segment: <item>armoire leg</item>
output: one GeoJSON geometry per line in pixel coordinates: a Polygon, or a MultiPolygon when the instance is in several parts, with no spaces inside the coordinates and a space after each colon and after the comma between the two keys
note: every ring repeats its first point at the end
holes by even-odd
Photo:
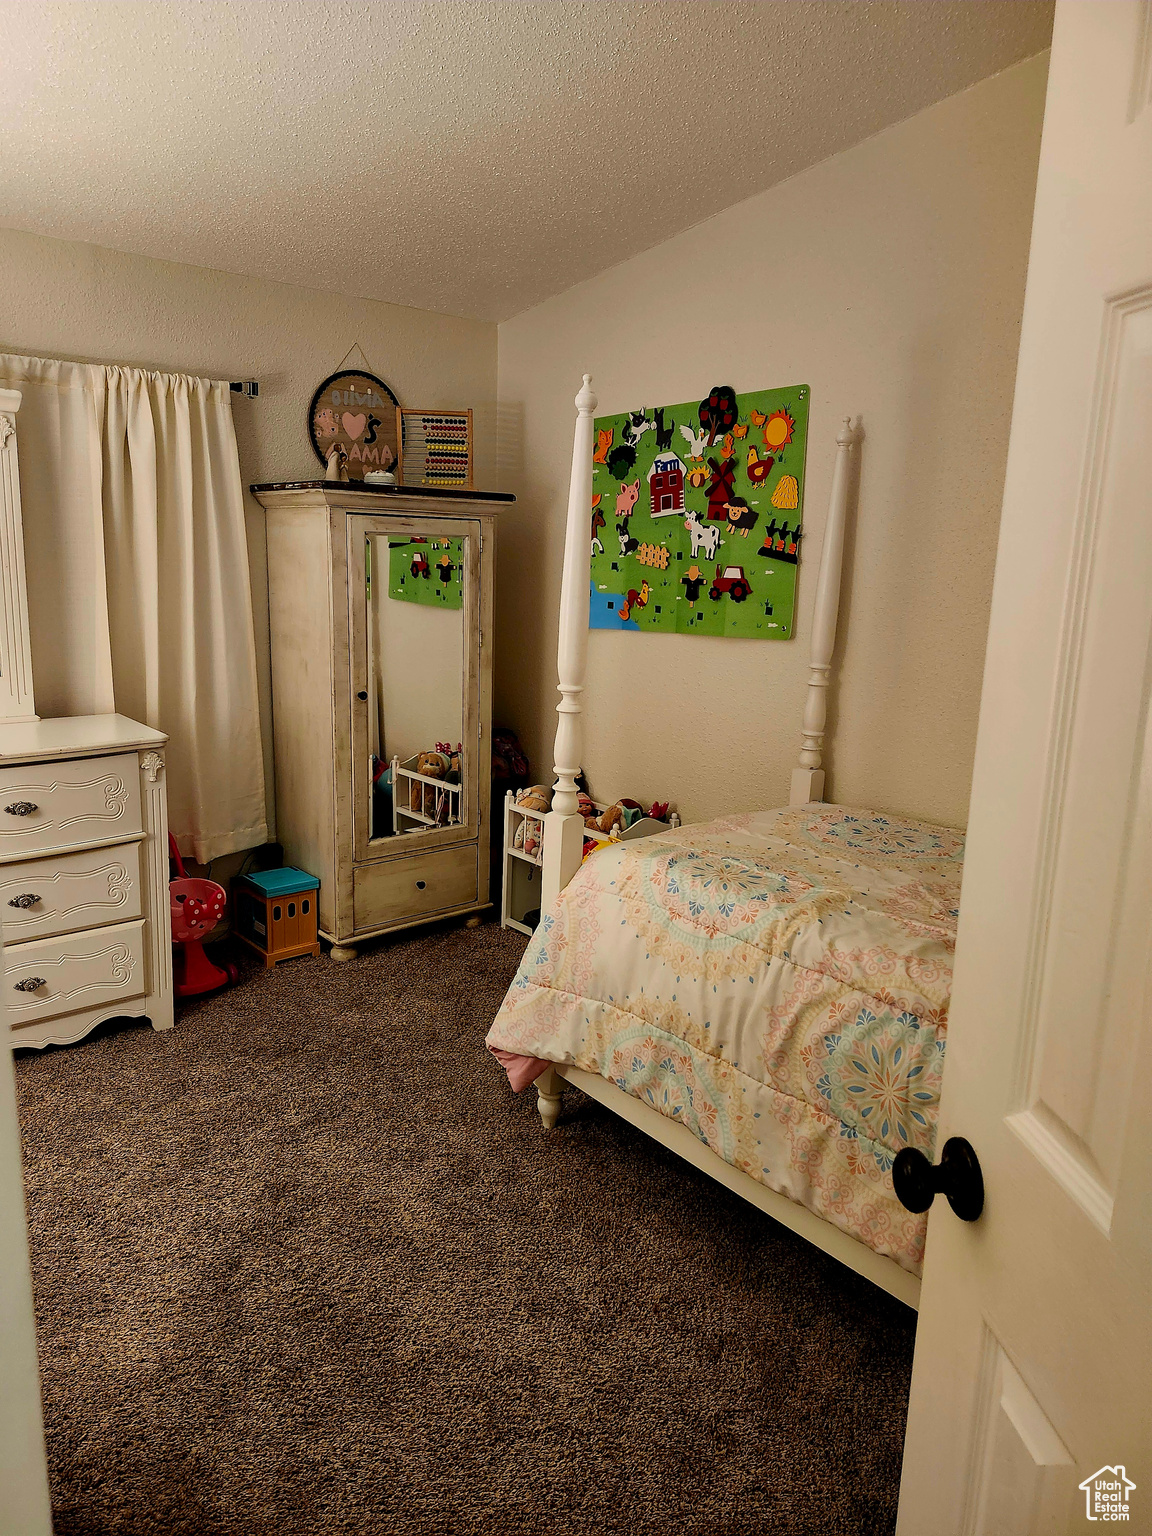
{"type": "Polygon", "coordinates": [[[550,1130],[556,1126],[561,1106],[561,1095],[562,1081],[553,1068],[549,1067],[536,1081],[538,1096],[538,1110],[545,1129],[550,1130]]]}
{"type": "Polygon", "coordinates": [[[342,962],[349,961],[355,958],[357,954],[357,949],[353,946],[333,944],[330,950],[330,958],[336,962],[342,962]]]}

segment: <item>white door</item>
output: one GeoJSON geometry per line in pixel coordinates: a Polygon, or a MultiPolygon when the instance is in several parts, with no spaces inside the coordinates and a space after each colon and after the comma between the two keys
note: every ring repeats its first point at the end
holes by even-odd
{"type": "Polygon", "coordinates": [[[938,1196],[930,1220],[900,1503],[899,1536],[1010,1536],[1090,1530],[1089,1517],[1152,1533],[1152,718],[1152,0],[1058,0],[975,771],[940,1131],[972,1142],[983,1168],[987,1206],[978,1222],[962,1223],[938,1196]]]}

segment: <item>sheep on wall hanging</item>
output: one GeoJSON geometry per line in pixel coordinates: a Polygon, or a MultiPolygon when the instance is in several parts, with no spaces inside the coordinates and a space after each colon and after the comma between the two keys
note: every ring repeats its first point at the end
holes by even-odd
{"type": "Polygon", "coordinates": [[[596,418],[591,521],[591,574],[590,627],[759,638],[789,638],[793,633],[796,567],[801,539],[809,390],[803,385],[737,395],[730,386],[714,386],[703,401],[596,418]]]}

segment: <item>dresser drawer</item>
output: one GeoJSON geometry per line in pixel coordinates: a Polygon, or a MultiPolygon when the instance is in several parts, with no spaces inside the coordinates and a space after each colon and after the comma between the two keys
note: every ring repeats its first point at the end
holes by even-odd
{"type": "Polygon", "coordinates": [[[478,896],[478,857],[475,843],[354,867],[354,922],[357,933],[476,903],[478,896]]]}
{"type": "Polygon", "coordinates": [[[4,949],[6,1011],[13,1030],[24,1024],[143,995],[146,985],[144,962],[143,920],[110,927],[91,929],[58,938],[35,940],[4,949]],[[34,988],[18,985],[32,980],[41,983],[34,988]]]}
{"type": "Polygon", "coordinates": [[[5,945],[135,918],[142,914],[139,842],[0,865],[0,916],[5,945]]]}
{"type": "Polygon", "coordinates": [[[68,760],[0,769],[0,860],[72,845],[100,843],[140,832],[142,826],[138,759],[135,753],[103,757],[68,760]]]}

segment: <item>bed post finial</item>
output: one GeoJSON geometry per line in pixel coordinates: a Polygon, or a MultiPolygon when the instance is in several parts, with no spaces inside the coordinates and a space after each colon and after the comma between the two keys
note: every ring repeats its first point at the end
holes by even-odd
{"type": "Polygon", "coordinates": [[[554,750],[555,779],[552,809],[545,819],[542,878],[542,907],[546,909],[580,866],[583,847],[583,819],[578,815],[576,777],[581,770],[583,757],[582,706],[587,647],[591,545],[590,525],[592,492],[594,415],[598,402],[591,388],[591,375],[586,373],[575,401],[577,412],[567,517],[559,620],[558,665],[559,717],[554,750]]]}
{"type": "Polygon", "coordinates": [[[850,415],[844,417],[837,438],[838,449],[833,476],[829,510],[820,557],[812,631],[809,674],[802,726],[802,743],[798,767],[792,771],[790,804],[794,806],[816,802],[823,798],[825,777],[823,761],[827,699],[836,634],[850,475],[850,461],[856,438],[850,415]]]}

